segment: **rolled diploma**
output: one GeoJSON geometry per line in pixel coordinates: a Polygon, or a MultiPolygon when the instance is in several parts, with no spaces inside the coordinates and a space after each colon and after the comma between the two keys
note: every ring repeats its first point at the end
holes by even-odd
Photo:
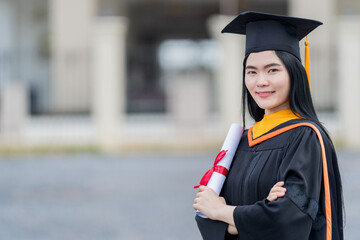
{"type": "MultiPolygon", "coordinates": [[[[240,141],[243,131],[243,127],[239,124],[237,124],[233,123],[230,127],[221,150],[227,150],[226,154],[222,160],[217,164],[226,168],[229,170],[231,164],[236,151],[240,141]]],[[[207,185],[207,186],[215,191],[218,196],[220,193],[226,178],[225,176],[219,173],[215,172],[214,171],[207,185]]],[[[206,216],[202,214],[198,211],[196,211],[197,215],[201,216],[199,217],[207,218],[206,216]]]]}

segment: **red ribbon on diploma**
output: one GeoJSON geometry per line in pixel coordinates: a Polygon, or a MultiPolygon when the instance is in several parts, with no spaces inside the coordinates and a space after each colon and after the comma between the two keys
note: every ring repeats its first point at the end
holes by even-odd
{"type": "Polygon", "coordinates": [[[226,177],[228,173],[228,169],[222,166],[218,165],[217,165],[223,158],[226,154],[228,150],[222,150],[217,156],[215,159],[213,167],[206,172],[200,181],[200,185],[194,186],[194,188],[198,188],[202,185],[206,185],[210,179],[214,171],[215,172],[220,173],[226,177]]]}

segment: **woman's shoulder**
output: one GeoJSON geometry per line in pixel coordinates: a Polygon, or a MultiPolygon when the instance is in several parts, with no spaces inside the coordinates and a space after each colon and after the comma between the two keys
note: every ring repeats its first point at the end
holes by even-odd
{"type": "Polygon", "coordinates": [[[320,136],[325,145],[330,147],[333,148],[333,145],[330,137],[324,128],[315,122],[311,120],[305,119],[295,119],[287,122],[278,127],[278,129],[287,128],[292,129],[288,131],[292,142],[296,142],[296,140],[304,140],[308,141],[319,142],[320,138],[320,136]]]}
{"type": "MultiPolygon", "coordinates": [[[[318,130],[320,131],[322,135],[326,135],[322,128],[320,127],[313,121],[305,119],[292,119],[277,126],[272,129],[268,132],[261,136],[259,137],[262,137],[268,135],[274,136],[283,135],[293,135],[302,134],[305,132],[312,132],[316,133],[314,131],[318,130]]],[[[243,133],[243,137],[247,137],[249,132],[250,131],[251,131],[253,126],[248,129],[245,129],[243,133]]]]}
{"type": "Polygon", "coordinates": [[[276,131],[282,129],[288,129],[288,131],[298,132],[299,133],[304,132],[308,132],[308,131],[316,133],[318,131],[323,136],[327,136],[327,134],[324,129],[315,122],[311,120],[305,119],[292,119],[294,120],[290,120],[274,128],[272,131],[276,131]]]}

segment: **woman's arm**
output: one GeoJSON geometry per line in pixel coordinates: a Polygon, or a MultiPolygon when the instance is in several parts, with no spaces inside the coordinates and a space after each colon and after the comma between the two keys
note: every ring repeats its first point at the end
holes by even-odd
{"type": "Polygon", "coordinates": [[[294,239],[294,235],[298,239],[308,239],[317,215],[322,216],[322,202],[319,201],[321,192],[322,174],[322,155],[321,148],[316,134],[311,128],[299,128],[294,130],[277,169],[277,178],[283,180],[287,189],[285,197],[277,199],[276,201],[271,202],[267,199],[257,201],[252,204],[237,206],[233,213],[234,221],[238,231],[239,236],[250,236],[255,239],[261,239],[276,240],[280,239],[287,240],[294,239]]]}
{"type": "MultiPolygon", "coordinates": [[[[229,233],[234,235],[237,234],[237,230],[235,226],[233,215],[234,210],[236,206],[231,206],[226,204],[224,197],[219,197],[212,189],[205,186],[199,186],[199,193],[197,193],[194,202],[193,208],[199,211],[208,217],[213,220],[218,220],[229,224],[228,229],[227,229],[229,233]]],[[[275,201],[278,197],[282,197],[285,195],[286,189],[282,187],[284,184],[284,182],[277,182],[271,190],[267,198],[270,202],[275,201]]]]}

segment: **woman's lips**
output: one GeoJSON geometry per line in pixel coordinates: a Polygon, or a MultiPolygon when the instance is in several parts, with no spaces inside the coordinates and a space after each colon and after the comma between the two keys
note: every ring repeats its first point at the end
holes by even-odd
{"type": "Polygon", "coordinates": [[[256,92],[257,95],[262,98],[265,98],[270,96],[274,93],[276,92],[274,91],[263,91],[261,92],[256,92]]]}

